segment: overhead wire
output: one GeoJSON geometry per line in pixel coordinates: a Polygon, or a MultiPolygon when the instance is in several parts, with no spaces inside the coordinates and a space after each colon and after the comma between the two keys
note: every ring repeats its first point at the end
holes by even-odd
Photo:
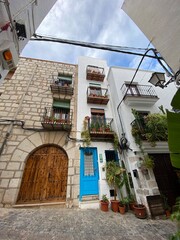
{"type": "MultiPolygon", "coordinates": [[[[111,45],[94,43],[90,42],[85,42],[81,41],[64,39],[52,37],[40,35],[38,34],[34,34],[32,38],[29,40],[34,41],[43,41],[60,43],[72,45],[89,48],[111,51],[116,52],[133,55],[142,56],[145,54],[138,51],[143,51],[143,52],[147,50],[146,48],[136,48],[132,47],[116,46],[111,45]],[[134,51],[132,50],[136,50],[136,52],[134,51]]],[[[162,57],[160,56],[146,55],[146,57],[157,59],[157,58],[162,59],[162,57]]]]}

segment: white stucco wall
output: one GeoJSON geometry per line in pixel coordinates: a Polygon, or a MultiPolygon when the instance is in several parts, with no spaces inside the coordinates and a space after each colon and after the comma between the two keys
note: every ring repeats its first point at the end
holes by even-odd
{"type": "MultiPolygon", "coordinates": [[[[77,120],[77,138],[81,140],[81,132],[83,129],[83,121],[85,116],[91,116],[91,108],[104,109],[106,118],[113,118],[113,113],[111,107],[111,100],[109,101],[107,105],[91,104],[87,104],[87,88],[89,85],[89,83],[100,84],[102,88],[108,88],[108,84],[107,79],[108,71],[109,69],[105,61],[103,60],[87,57],[79,57],[78,64],[78,94],[77,113],[78,111],[77,120]],[[104,70],[105,78],[103,82],[92,81],[86,80],[86,69],[87,65],[91,65],[100,67],[104,68],[104,70]]],[[[105,154],[105,150],[113,150],[113,143],[107,142],[99,142],[91,141],[91,146],[89,147],[96,147],[97,149],[98,156],[99,176],[99,195],[100,199],[103,194],[107,194],[107,197],[110,197],[109,191],[109,187],[106,180],[105,175],[105,171],[103,171],[103,165],[104,167],[106,163],[105,154]],[[103,158],[103,162],[100,162],[99,154],[102,154],[103,158]]],[[[114,122],[113,127],[117,128],[116,127],[116,124],[114,122]]],[[[82,142],[80,146],[83,146],[82,142]]]]}
{"type": "MultiPolygon", "coordinates": [[[[158,189],[154,175],[152,170],[148,170],[150,174],[147,176],[143,175],[139,170],[137,166],[137,162],[140,156],[141,156],[139,147],[135,143],[134,139],[131,134],[131,122],[135,119],[130,109],[134,108],[139,111],[148,111],[152,113],[156,113],[160,112],[158,106],[163,105],[164,109],[171,109],[171,101],[174,95],[177,90],[174,83],[169,84],[167,88],[162,89],[158,87],[153,87],[159,99],[153,106],[150,106],[144,102],[142,105],[136,104],[132,106],[127,105],[123,99],[123,95],[121,89],[122,85],[126,82],[131,82],[133,76],[136,70],[137,69],[132,69],[116,67],[111,67],[109,71],[108,78],[109,85],[110,91],[111,101],[113,108],[114,117],[117,123],[119,136],[121,137],[121,135],[124,130],[125,136],[130,144],[130,148],[133,150],[124,151],[120,157],[125,163],[126,167],[131,174],[136,194],[137,201],[143,203],[147,205],[146,195],[153,195],[158,194],[158,189]],[[133,174],[133,170],[138,170],[139,178],[135,178],[133,174]],[[118,104],[120,104],[119,111],[122,123],[122,127],[121,125],[117,111],[118,104]]],[[[133,82],[142,85],[147,85],[152,86],[148,81],[153,73],[150,71],[139,70],[133,82]]],[[[167,144],[164,149],[161,145],[160,149],[155,148],[150,151],[154,152],[168,152],[167,144]]]]}
{"type": "MultiPolygon", "coordinates": [[[[14,20],[20,23],[24,23],[26,28],[26,30],[27,38],[22,41],[19,41],[19,47],[20,53],[29,40],[32,35],[38,27],[44,18],[50,10],[57,0],[47,0],[45,4],[43,0],[32,1],[28,0],[20,0],[16,1],[12,0],[9,0],[9,6],[11,14],[12,20],[14,20]],[[33,21],[34,18],[34,23],[33,21]]],[[[8,21],[9,23],[9,18],[4,4],[0,2],[0,26],[4,26],[8,21]]],[[[8,31],[5,31],[1,33],[0,40],[0,45],[3,39],[11,40],[10,39],[13,41],[14,39],[12,35],[12,33],[9,28],[8,31]]]]}

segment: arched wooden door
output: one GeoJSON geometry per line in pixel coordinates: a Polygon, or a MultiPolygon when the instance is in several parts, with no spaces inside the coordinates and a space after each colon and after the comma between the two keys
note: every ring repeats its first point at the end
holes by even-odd
{"type": "Polygon", "coordinates": [[[30,155],[27,161],[24,172],[19,193],[17,203],[29,203],[57,201],[64,201],[66,198],[67,181],[68,165],[68,159],[66,154],[61,148],[51,145],[49,146],[44,146],[40,148],[30,155]]]}

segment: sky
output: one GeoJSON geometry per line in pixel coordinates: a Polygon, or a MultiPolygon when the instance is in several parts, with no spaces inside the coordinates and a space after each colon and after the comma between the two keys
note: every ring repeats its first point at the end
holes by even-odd
{"type": "MultiPolygon", "coordinates": [[[[58,0],[40,25],[36,32],[37,34],[55,37],[65,39],[96,43],[139,48],[147,48],[149,41],[145,36],[121,8],[123,0],[75,0],[58,0]]],[[[66,44],[45,42],[30,41],[23,50],[21,56],[55,61],[68,63],[77,64],[79,56],[87,56],[106,60],[109,67],[110,66],[118,66],[136,68],[140,61],[141,57],[101,50],[80,47],[66,44]]],[[[159,64],[155,61],[146,57],[141,66],[142,69],[157,71],[161,70],[159,64]]]]}

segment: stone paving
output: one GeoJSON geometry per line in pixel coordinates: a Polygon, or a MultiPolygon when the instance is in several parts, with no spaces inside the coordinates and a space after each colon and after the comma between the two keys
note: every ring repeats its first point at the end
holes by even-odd
{"type": "Polygon", "coordinates": [[[145,219],[137,219],[133,214],[129,212],[124,215],[120,215],[120,213],[115,213],[110,210],[109,212],[103,212],[99,210],[64,209],[55,207],[46,207],[42,208],[32,208],[22,209],[0,208],[0,240],[74,240],[91,240],[95,239],[100,240],[104,239],[109,240],[129,240],[133,239],[140,240],[161,240],[168,239],[168,237],[176,231],[176,225],[169,220],[163,219],[159,220],[145,219]]]}

